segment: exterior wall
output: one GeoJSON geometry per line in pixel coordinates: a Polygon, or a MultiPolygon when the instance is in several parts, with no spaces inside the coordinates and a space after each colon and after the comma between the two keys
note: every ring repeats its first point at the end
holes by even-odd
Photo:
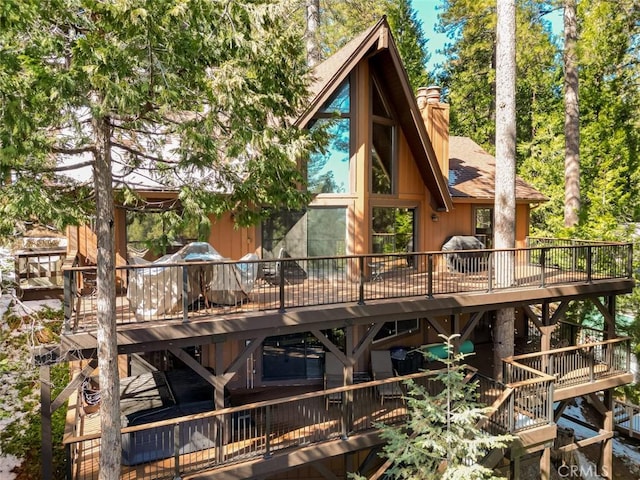
{"type": "Polygon", "coordinates": [[[259,228],[255,227],[243,228],[236,228],[231,214],[227,213],[220,218],[211,217],[211,229],[209,234],[208,241],[221,255],[232,260],[236,260],[248,253],[255,251],[260,242],[259,233],[259,228]]]}
{"type": "Polygon", "coordinates": [[[516,248],[522,248],[526,247],[526,238],[529,234],[530,226],[530,211],[531,207],[527,204],[516,204],[516,248]]]}

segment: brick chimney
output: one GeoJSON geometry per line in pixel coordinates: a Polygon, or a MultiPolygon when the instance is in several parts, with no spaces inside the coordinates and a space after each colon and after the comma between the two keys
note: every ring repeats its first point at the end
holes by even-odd
{"type": "Polygon", "coordinates": [[[440,102],[440,86],[419,87],[416,97],[418,106],[421,112],[425,126],[437,158],[438,163],[445,179],[448,181],[449,175],[449,105],[445,103],[440,102]]]}

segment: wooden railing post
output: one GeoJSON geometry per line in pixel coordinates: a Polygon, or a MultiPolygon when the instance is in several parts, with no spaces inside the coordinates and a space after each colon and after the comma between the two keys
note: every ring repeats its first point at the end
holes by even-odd
{"type": "Polygon", "coordinates": [[[64,295],[64,321],[63,330],[65,334],[71,333],[71,320],[73,313],[73,303],[75,295],[75,272],[72,270],[65,270],[63,273],[64,295]]]}
{"type": "Polygon", "coordinates": [[[547,411],[547,419],[550,423],[554,421],[554,411],[553,407],[554,403],[554,382],[550,381],[547,384],[547,407],[546,405],[547,411]]]}
{"type": "Polygon", "coordinates": [[[364,296],[364,286],[365,278],[364,261],[364,257],[360,256],[358,259],[358,266],[360,274],[359,283],[359,292],[358,305],[365,305],[364,296]]]}
{"type": "Polygon", "coordinates": [[[272,457],[271,450],[271,438],[270,440],[271,432],[271,421],[272,423],[271,414],[271,406],[267,405],[265,408],[265,453],[264,458],[268,459],[272,457]]]}
{"type": "Polygon", "coordinates": [[[186,266],[182,267],[182,293],[183,315],[183,322],[185,323],[189,322],[188,314],[189,302],[188,303],[189,294],[188,296],[189,291],[188,270],[186,266]]]}
{"type": "Polygon", "coordinates": [[[632,245],[631,243],[627,245],[627,270],[626,275],[629,279],[633,278],[633,243],[632,245]]]}
{"type": "Polygon", "coordinates": [[[515,429],[515,395],[518,394],[518,390],[514,390],[509,397],[509,417],[508,432],[513,433],[515,429]]]}
{"type": "Polygon", "coordinates": [[[279,276],[278,278],[279,284],[279,306],[278,310],[281,314],[285,312],[285,275],[286,263],[283,261],[279,261],[279,268],[276,269],[279,276]]]}
{"type": "Polygon", "coordinates": [[[588,246],[587,247],[587,282],[591,283],[592,281],[592,271],[593,273],[592,265],[593,257],[592,246],[590,245],[588,246]]]}
{"type": "Polygon", "coordinates": [[[433,298],[433,282],[434,272],[433,268],[434,264],[433,254],[427,254],[427,265],[428,269],[427,274],[427,298],[433,298]]]}
{"type": "Polygon", "coordinates": [[[174,425],[173,433],[174,441],[174,478],[178,479],[182,477],[180,477],[180,424],[179,422],[174,425]]]}
{"type": "Polygon", "coordinates": [[[487,289],[488,287],[488,292],[492,292],[493,290],[493,283],[495,271],[494,256],[493,252],[489,254],[488,265],[488,282],[487,289]]]}

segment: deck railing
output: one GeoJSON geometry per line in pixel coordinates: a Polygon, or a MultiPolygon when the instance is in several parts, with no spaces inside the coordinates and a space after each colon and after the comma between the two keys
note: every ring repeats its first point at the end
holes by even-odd
{"type": "MultiPolygon", "coordinates": [[[[568,245],[547,244],[520,249],[447,251],[303,258],[289,258],[234,262],[185,262],[168,264],[128,265],[117,268],[118,288],[117,323],[175,319],[186,322],[195,317],[254,311],[287,310],[302,307],[350,303],[363,304],[371,300],[414,297],[434,297],[438,295],[468,292],[487,292],[507,288],[541,287],[609,279],[632,278],[632,244],[606,244],[568,245]]],[[[77,285],[95,285],[96,267],[74,267],[65,269],[65,332],[72,332],[79,324],[85,329],[94,329],[95,301],[93,289],[80,289],[77,285]]]]}
{"type": "MultiPolygon", "coordinates": [[[[123,428],[123,478],[135,470],[137,480],[179,478],[186,473],[200,471],[223,465],[259,458],[268,458],[279,451],[334,440],[347,438],[378,429],[381,424],[393,425],[405,422],[407,413],[406,400],[402,398],[389,399],[380,397],[380,392],[393,385],[405,390],[405,382],[410,379],[425,386],[426,390],[435,394],[443,389],[442,383],[436,378],[441,371],[424,372],[244,405],[193,415],[123,428]]],[[[490,430],[502,433],[509,432],[514,433],[543,423],[537,410],[527,411],[527,404],[520,405],[518,391],[526,386],[527,382],[506,386],[485,377],[468,375],[478,382],[478,400],[491,404],[506,391],[512,400],[503,403],[489,415],[490,430]],[[540,419],[537,424],[523,419],[540,419]]],[[[65,441],[73,479],[92,480],[98,476],[98,455],[101,445],[100,434],[67,437],[65,441]]]]}
{"type": "Polygon", "coordinates": [[[614,399],[613,403],[614,423],[615,427],[631,438],[640,438],[640,406],[614,399]]]}
{"type": "Polygon", "coordinates": [[[63,285],[63,264],[67,253],[66,248],[39,248],[20,250],[15,253],[15,270],[17,286],[22,290],[49,288],[61,288],[63,285]]]}
{"type": "MultiPolygon", "coordinates": [[[[630,372],[631,350],[630,337],[624,337],[598,342],[534,353],[519,355],[511,358],[507,364],[514,363],[553,377],[555,390],[593,382],[630,372]]],[[[507,368],[505,372],[505,381],[520,380],[507,368]]]]}
{"type": "Polygon", "coordinates": [[[547,425],[553,420],[553,377],[535,369],[508,359],[503,362],[503,380],[511,392],[502,404],[498,404],[496,413],[489,419],[495,433],[512,433],[547,425]],[[503,432],[504,425],[508,426],[503,432]]]}

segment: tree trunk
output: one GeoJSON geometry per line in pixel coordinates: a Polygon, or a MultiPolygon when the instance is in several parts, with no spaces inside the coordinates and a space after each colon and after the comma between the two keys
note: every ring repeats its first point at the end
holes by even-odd
{"type": "Polygon", "coordinates": [[[96,118],[93,123],[96,139],[94,174],[96,197],[97,267],[97,348],[101,402],[100,412],[101,440],[99,467],[99,480],[115,480],[120,478],[121,454],[121,429],[118,366],[115,316],[116,312],[114,209],[113,204],[110,139],[111,129],[108,118],[96,118]]]}
{"type": "Polygon", "coordinates": [[[577,23],[576,0],[564,0],[564,76],[565,90],[564,94],[565,104],[565,193],[564,226],[569,227],[577,226],[579,220],[580,200],[579,121],[579,98],[578,94],[579,82],[576,51],[577,35],[577,23]]]}
{"type": "MultiPolygon", "coordinates": [[[[495,249],[511,249],[515,247],[515,164],[516,142],[516,112],[515,103],[516,81],[516,56],[515,52],[516,34],[515,22],[516,18],[515,0],[498,0],[497,5],[496,81],[496,159],[494,220],[495,224],[495,249]]],[[[514,337],[514,308],[498,310],[494,332],[494,377],[502,380],[502,358],[513,355],[514,337]]],[[[496,252],[495,258],[496,280],[497,287],[509,287],[513,284],[514,270],[514,259],[512,251],[496,252]]]]}
{"type": "Polygon", "coordinates": [[[307,55],[307,62],[310,67],[313,67],[321,62],[321,55],[319,43],[318,32],[320,17],[320,11],[319,0],[305,0],[305,9],[307,26],[305,35],[305,39],[307,55]]]}

